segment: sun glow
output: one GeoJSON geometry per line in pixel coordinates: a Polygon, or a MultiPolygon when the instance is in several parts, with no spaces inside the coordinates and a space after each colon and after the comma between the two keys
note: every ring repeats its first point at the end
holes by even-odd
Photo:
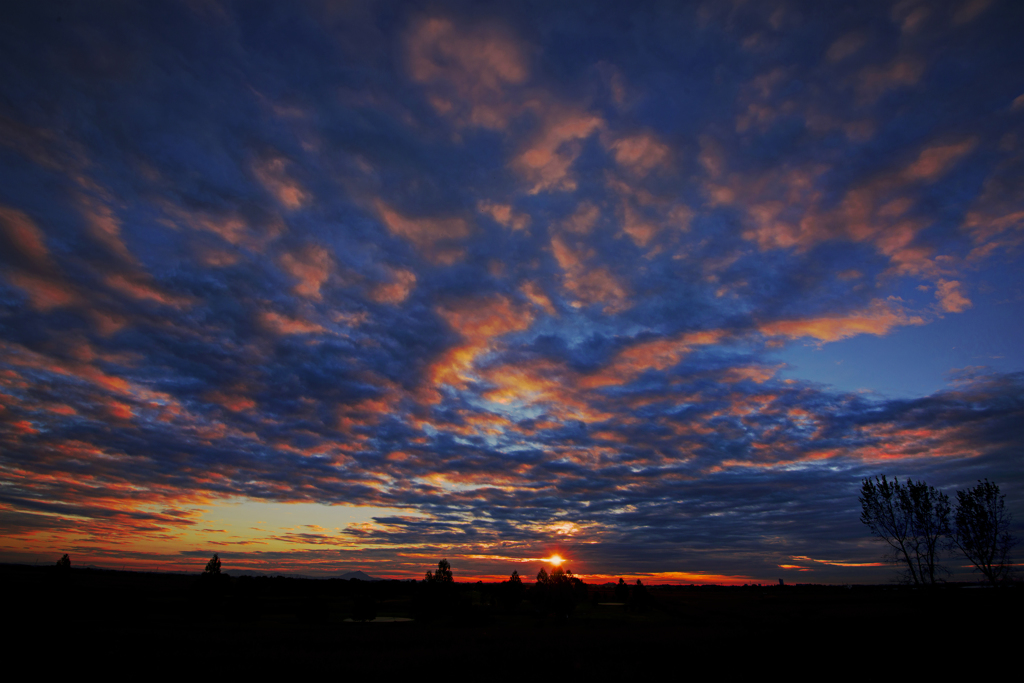
{"type": "Polygon", "coordinates": [[[543,560],[550,563],[555,566],[559,566],[565,561],[557,554],[547,558],[543,558],[543,560]]]}

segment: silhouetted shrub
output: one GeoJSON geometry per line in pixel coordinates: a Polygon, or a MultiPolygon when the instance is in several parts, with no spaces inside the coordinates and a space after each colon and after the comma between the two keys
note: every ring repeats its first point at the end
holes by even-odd
{"type": "Polygon", "coordinates": [[[57,570],[69,570],[71,566],[69,555],[65,553],[56,563],[57,570]]]}

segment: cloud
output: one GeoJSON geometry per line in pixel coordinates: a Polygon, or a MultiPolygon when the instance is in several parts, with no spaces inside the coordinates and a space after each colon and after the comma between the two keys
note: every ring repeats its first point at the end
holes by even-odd
{"type": "Polygon", "coordinates": [[[668,146],[660,142],[651,133],[643,133],[635,135],[622,137],[610,141],[607,145],[617,164],[638,176],[644,176],[660,166],[668,165],[670,157],[670,151],[668,146]]]}
{"type": "Polygon", "coordinates": [[[991,5],[991,0],[969,0],[962,3],[955,13],[952,19],[953,25],[959,25],[968,23],[972,21],[982,14],[991,5]]]}
{"type": "Polygon", "coordinates": [[[309,202],[309,194],[302,186],[289,175],[288,170],[290,162],[282,157],[273,157],[253,163],[252,171],[268,192],[272,194],[282,206],[289,210],[297,210],[309,202]]]}
{"type": "Polygon", "coordinates": [[[497,27],[459,27],[449,19],[434,17],[420,20],[409,33],[406,44],[408,73],[412,79],[428,88],[430,103],[439,114],[453,119],[458,125],[502,129],[506,127],[519,108],[507,94],[507,88],[525,83],[529,73],[525,50],[497,27]]]}
{"type": "Polygon", "coordinates": [[[526,297],[534,304],[541,307],[548,315],[557,315],[557,311],[549,298],[536,282],[528,281],[522,284],[521,290],[526,297]]]}
{"type": "Polygon", "coordinates": [[[562,272],[563,284],[566,291],[574,297],[573,305],[577,307],[599,304],[606,313],[615,313],[623,311],[631,305],[628,292],[622,282],[606,267],[589,265],[588,261],[594,258],[596,252],[584,246],[575,246],[556,234],[551,240],[551,250],[562,272]]]}
{"type": "Polygon", "coordinates": [[[0,206],[0,234],[6,242],[7,254],[5,276],[10,282],[23,290],[34,308],[43,312],[82,303],[82,299],[75,287],[61,275],[48,250],[43,232],[25,213],[9,207],[0,206]]]}
{"type": "Polygon", "coordinates": [[[922,60],[916,57],[907,55],[898,57],[888,64],[868,66],[861,70],[858,76],[857,90],[862,101],[869,104],[876,102],[880,97],[891,90],[916,85],[923,76],[926,66],[922,60]]]}
{"type": "Polygon", "coordinates": [[[961,283],[955,280],[947,280],[939,279],[936,284],[936,290],[935,295],[942,310],[949,313],[959,313],[972,306],[971,301],[963,295],[960,289],[961,283]]]}
{"type": "Polygon", "coordinates": [[[465,251],[458,243],[469,236],[473,229],[465,219],[458,217],[436,218],[413,218],[400,214],[382,201],[378,200],[375,205],[380,218],[391,233],[406,239],[428,260],[441,265],[450,265],[463,257],[465,251]]]}
{"type": "Polygon", "coordinates": [[[298,318],[292,317],[272,311],[263,311],[260,315],[260,322],[267,329],[278,334],[287,335],[320,333],[325,331],[321,325],[298,318]]]}
{"type": "Polygon", "coordinates": [[[334,267],[334,261],[327,249],[318,245],[309,244],[295,251],[282,254],[279,259],[281,267],[298,282],[292,289],[295,294],[317,301],[322,301],[321,288],[327,280],[334,267]]]}
{"type": "Polygon", "coordinates": [[[972,138],[955,143],[943,145],[936,145],[923,149],[917,159],[903,171],[903,176],[910,181],[933,181],[947,172],[958,161],[973,150],[977,144],[977,140],[972,138]]]}
{"type": "Polygon", "coordinates": [[[489,216],[498,223],[514,230],[525,230],[530,224],[530,218],[528,214],[515,212],[512,206],[508,204],[502,204],[481,200],[477,205],[478,212],[489,216]]]}
{"type": "Polygon", "coordinates": [[[1022,381],[1011,352],[993,369],[965,368],[941,392],[921,389],[941,359],[896,331],[913,324],[971,355],[937,320],[971,307],[982,339],[993,320],[1014,320],[1021,227],[1021,140],[1002,59],[1013,39],[1010,5],[993,3],[972,21],[953,23],[961,8],[912,3],[840,14],[747,5],[647,11],[603,12],[586,19],[552,8],[447,7],[443,16],[401,6],[384,11],[290,7],[271,18],[243,4],[217,15],[140,10],[117,25],[74,16],[55,28],[32,8],[12,25],[0,128],[5,160],[0,195],[0,555],[18,560],[58,545],[94,562],[202,569],[195,548],[224,543],[237,567],[326,573],[347,562],[373,574],[412,578],[446,555],[463,576],[500,576],[558,552],[589,578],[631,573],[669,581],[775,581],[780,564],[800,567],[806,580],[881,583],[888,579],[855,516],[859,481],[880,472],[923,479],[950,492],[984,475],[999,482],[1018,509],[1022,381]],[[908,380],[899,400],[878,394],[871,348],[905,360],[908,380]],[[830,343],[866,390],[851,394],[826,384],[843,374],[807,373],[830,343]],[[248,506],[274,506],[305,519],[266,518],[248,506]]]}
{"type": "Polygon", "coordinates": [[[512,162],[511,166],[523,176],[529,186],[527,192],[532,195],[541,192],[568,192],[576,189],[577,184],[571,172],[571,167],[582,151],[581,141],[589,137],[604,125],[603,119],[589,113],[560,105],[549,106],[543,113],[538,131],[524,149],[512,162]]]}
{"type": "Polygon", "coordinates": [[[875,300],[869,308],[843,315],[791,320],[780,320],[762,324],[758,329],[765,335],[771,337],[782,337],[791,339],[810,338],[825,342],[833,342],[861,334],[885,335],[894,328],[900,326],[925,324],[925,320],[921,316],[908,315],[897,303],[875,300]]]}
{"type": "Polygon", "coordinates": [[[389,269],[388,276],[388,281],[376,285],[372,290],[370,295],[373,300],[379,303],[398,304],[406,300],[416,284],[417,280],[414,271],[403,269],[389,269]]]}
{"type": "Polygon", "coordinates": [[[484,299],[477,298],[464,300],[440,308],[436,311],[462,339],[463,343],[451,348],[436,362],[432,364],[427,374],[430,392],[443,385],[459,388],[464,387],[472,378],[473,365],[477,358],[498,343],[499,338],[506,334],[527,329],[533,321],[533,313],[528,309],[518,307],[507,297],[498,296],[484,299]]]}
{"type": "Polygon", "coordinates": [[[830,62],[839,62],[856,53],[866,45],[866,38],[861,32],[855,31],[846,34],[836,40],[831,44],[826,53],[826,59],[830,62]]]}

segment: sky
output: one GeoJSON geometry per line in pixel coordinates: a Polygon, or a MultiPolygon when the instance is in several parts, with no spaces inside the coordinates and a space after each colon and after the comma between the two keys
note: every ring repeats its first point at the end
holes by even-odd
{"type": "MultiPolygon", "coordinates": [[[[0,27],[0,561],[49,564],[69,552],[73,565],[197,572],[218,552],[226,571],[328,575],[357,570],[379,577],[418,578],[447,557],[457,581],[534,575],[554,553],[589,583],[622,576],[650,583],[886,583],[896,575],[858,516],[860,482],[876,475],[923,480],[951,495],[985,478],[1000,485],[1019,537],[1024,528],[1024,4],[1013,2],[766,2],[3,3],[0,27]]],[[[972,576],[964,560],[946,561],[954,579],[972,576]]]]}

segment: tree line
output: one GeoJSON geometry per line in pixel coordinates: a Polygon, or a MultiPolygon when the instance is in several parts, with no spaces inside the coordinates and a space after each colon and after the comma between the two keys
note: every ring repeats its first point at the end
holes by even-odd
{"type": "Polygon", "coordinates": [[[1009,531],[1012,519],[1005,506],[1005,495],[1001,494],[998,485],[985,479],[975,486],[956,491],[956,500],[952,505],[949,496],[922,481],[907,480],[901,484],[896,477],[891,483],[883,476],[863,480],[859,500],[863,509],[860,518],[873,535],[883,540],[889,547],[888,559],[902,568],[905,580],[915,585],[935,585],[948,571],[941,565],[942,555],[947,552],[966,557],[992,586],[1009,581],[1013,567],[1010,554],[1017,540],[1009,531]]]}

